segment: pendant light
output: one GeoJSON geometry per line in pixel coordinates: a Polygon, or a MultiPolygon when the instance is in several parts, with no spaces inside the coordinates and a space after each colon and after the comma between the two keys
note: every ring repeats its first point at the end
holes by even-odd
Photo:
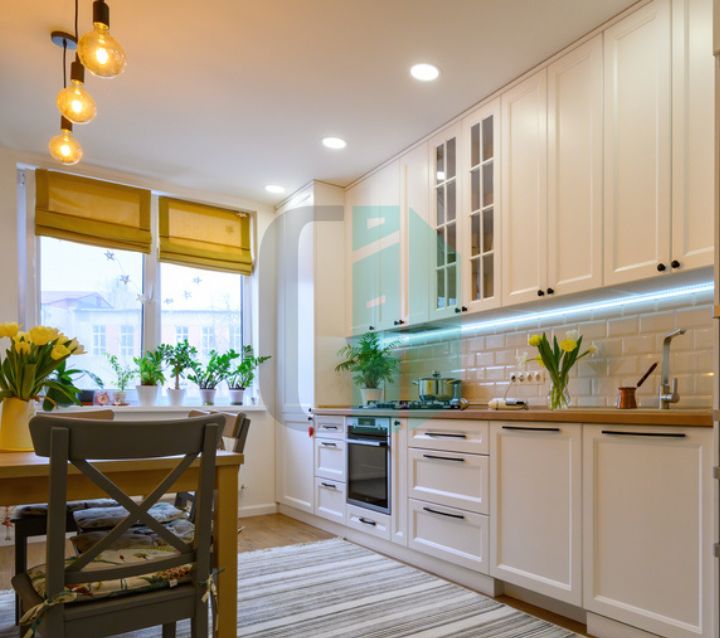
{"type": "Polygon", "coordinates": [[[61,133],[51,138],[48,146],[51,156],[56,160],[66,165],[70,165],[77,164],[81,159],[83,155],[83,151],[82,147],[72,133],[72,124],[66,117],[61,117],[61,133]]]}
{"type": "Polygon", "coordinates": [[[57,95],[56,102],[58,108],[60,112],[66,119],[75,124],[87,124],[95,118],[97,111],[96,105],[94,100],[84,87],[84,68],[76,54],[76,58],[71,65],[71,76],[70,85],[60,90],[57,95]]]}
{"type": "Polygon", "coordinates": [[[126,64],[126,58],[124,50],[120,43],[109,33],[109,7],[104,0],[94,0],[93,5],[93,30],[83,35],[78,41],[78,52],[80,60],[86,69],[98,77],[113,78],[123,72],[126,64]]]}

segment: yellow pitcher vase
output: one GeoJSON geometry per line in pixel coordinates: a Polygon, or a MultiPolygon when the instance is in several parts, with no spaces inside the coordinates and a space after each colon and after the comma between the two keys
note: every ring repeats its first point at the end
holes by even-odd
{"type": "Polygon", "coordinates": [[[2,415],[0,423],[0,451],[22,452],[34,450],[29,429],[29,422],[35,413],[35,402],[22,400],[14,397],[8,397],[2,401],[2,415]]]}

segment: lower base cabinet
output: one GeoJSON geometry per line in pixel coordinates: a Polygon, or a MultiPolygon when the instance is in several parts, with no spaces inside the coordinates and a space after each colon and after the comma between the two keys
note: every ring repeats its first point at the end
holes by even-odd
{"type": "Polygon", "coordinates": [[[335,522],[341,524],[345,524],[346,520],[346,483],[340,482],[320,477],[315,477],[315,506],[314,513],[318,516],[335,522]]]}
{"type": "Polygon", "coordinates": [[[488,573],[489,525],[487,516],[443,505],[433,504],[409,498],[408,504],[409,528],[408,547],[461,566],[484,573],[488,573]]]}
{"type": "Polygon", "coordinates": [[[587,610],[668,638],[708,637],[713,635],[717,600],[713,591],[713,506],[712,451],[713,433],[710,428],[661,428],[618,426],[585,426],[583,430],[584,606],[587,610]]]}
{"type": "Polygon", "coordinates": [[[314,487],[313,464],[314,450],[313,439],[308,432],[308,422],[306,417],[301,417],[297,420],[286,419],[276,425],[276,465],[277,469],[276,500],[281,503],[309,513],[314,513],[314,487]]]}
{"type": "Polygon", "coordinates": [[[361,531],[385,540],[391,540],[391,516],[364,508],[348,504],[346,509],[347,514],[346,523],[348,527],[361,531]]]}

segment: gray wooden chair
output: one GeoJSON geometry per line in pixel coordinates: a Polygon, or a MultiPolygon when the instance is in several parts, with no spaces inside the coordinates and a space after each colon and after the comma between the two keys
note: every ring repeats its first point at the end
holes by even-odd
{"type": "Polygon", "coordinates": [[[213,580],[210,561],[211,519],[216,452],[224,420],[219,414],[170,421],[128,422],[63,419],[41,416],[31,419],[30,428],[36,454],[50,458],[46,565],[15,576],[12,581],[26,611],[21,632],[32,627],[42,638],[99,638],[159,625],[163,626],[163,638],[174,638],[176,621],[191,618],[192,638],[208,638],[208,614],[207,601],[213,580]],[[65,559],[65,533],[68,471],[70,464],[129,511],[129,515],[90,548],[75,558],[65,559]],[[186,544],[147,513],[199,456],[200,461],[196,493],[198,497],[195,537],[192,545],[186,544]],[[151,493],[139,505],[87,460],[129,459],[181,456],[177,464],[151,493]],[[154,530],[169,546],[161,558],[142,560],[144,553],[119,552],[124,563],[116,564],[106,559],[114,543],[138,521],[154,530]],[[118,583],[122,585],[112,594],[103,593],[102,583],[118,583]],[[128,589],[130,581],[142,581],[142,587],[128,589]],[[132,553],[134,560],[124,558],[132,553]]]}

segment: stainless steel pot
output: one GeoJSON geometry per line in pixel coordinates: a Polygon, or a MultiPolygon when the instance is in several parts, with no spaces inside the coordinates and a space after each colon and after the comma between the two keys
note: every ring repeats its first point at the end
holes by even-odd
{"type": "Polygon", "coordinates": [[[418,386],[418,396],[421,401],[450,401],[457,393],[456,387],[462,381],[452,378],[441,377],[439,371],[434,371],[430,377],[426,377],[415,379],[412,383],[418,386]]]}

